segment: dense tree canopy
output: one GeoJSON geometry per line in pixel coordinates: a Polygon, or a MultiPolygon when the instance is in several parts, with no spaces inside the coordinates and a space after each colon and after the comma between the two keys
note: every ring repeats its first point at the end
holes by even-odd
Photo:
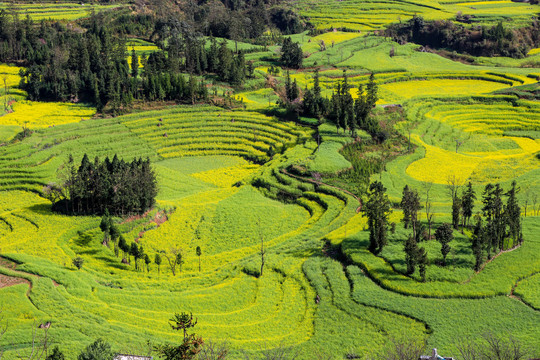
{"type": "Polygon", "coordinates": [[[72,157],[64,166],[65,180],[60,186],[50,184],[44,188],[44,192],[53,203],[53,210],[73,214],[104,214],[107,210],[110,214],[123,215],[131,213],[143,213],[154,205],[155,197],[157,193],[157,186],[155,176],[150,164],[150,160],[135,159],[131,162],[120,161],[116,155],[111,162],[108,157],[102,162],[96,157],[92,163],[86,153],[77,169],[72,157]]]}

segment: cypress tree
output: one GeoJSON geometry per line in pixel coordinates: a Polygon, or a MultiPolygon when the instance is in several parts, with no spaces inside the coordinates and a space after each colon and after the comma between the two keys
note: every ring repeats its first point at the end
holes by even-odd
{"type": "Polygon", "coordinates": [[[472,250],[475,257],[475,262],[474,269],[477,273],[480,269],[483,260],[484,234],[484,230],[482,224],[482,220],[479,216],[473,232],[472,241],[472,250]]]}
{"type": "Polygon", "coordinates": [[[449,244],[453,238],[453,230],[449,223],[444,223],[436,229],[435,233],[435,237],[441,244],[441,253],[443,256],[443,266],[446,266],[446,258],[448,253],[450,252],[451,248],[449,244]]]}
{"type": "Polygon", "coordinates": [[[365,204],[362,210],[364,214],[368,219],[368,226],[370,233],[369,237],[370,241],[369,250],[376,255],[380,253],[387,242],[388,222],[388,217],[391,212],[389,199],[386,193],[386,189],[380,182],[376,181],[370,184],[368,195],[368,200],[365,204]]]}
{"type": "Polygon", "coordinates": [[[418,261],[418,253],[419,249],[415,237],[411,234],[406,241],[404,247],[405,255],[405,259],[407,266],[407,275],[411,275],[414,273],[416,265],[418,261]]]}
{"type": "Polygon", "coordinates": [[[469,181],[465,190],[463,193],[462,198],[463,219],[467,226],[469,225],[470,218],[472,217],[474,206],[474,200],[476,200],[476,195],[472,186],[471,182],[469,181]]]}
{"type": "Polygon", "coordinates": [[[521,218],[520,220],[521,213],[519,204],[517,201],[516,196],[520,189],[516,187],[517,185],[515,179],[511,185],[510,189],[505,195],[507,199],[506,205],[504,211],[504,216],[507,224],[509,228],[509,234],[513,241],[514,247],[517,242],[521,242],[522,239],[521,234],[521,218]]]}

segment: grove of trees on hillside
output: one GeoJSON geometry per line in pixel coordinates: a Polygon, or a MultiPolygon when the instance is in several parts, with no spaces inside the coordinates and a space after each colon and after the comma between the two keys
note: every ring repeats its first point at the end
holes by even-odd
{"type": "Polygon", "coordinates": [[[157,182],[149,160],[135,159],[129,163],[120,159],[115,155],[112,161],[107,157],[101,162],[97,156],[92,163],[86,154],[82,158],[80,166],[76,166],[74,159],[70,156],[63,168],[63,178],[60,184],[49,183],[42,191],[53,204],[53,210],[64,213],[77,215],[84,214],[103,214],[108,213],[116,215],[124,215],[132,213],[143,213],[154,205],[157,188],[157,182]]]}

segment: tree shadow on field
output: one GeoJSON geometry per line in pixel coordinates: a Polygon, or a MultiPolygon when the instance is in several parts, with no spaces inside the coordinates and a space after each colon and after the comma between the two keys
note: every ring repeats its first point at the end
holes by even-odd
{"type": "Polygon", "coordinates": [[[119,260],[108,258],[110,257],[102,256],[98,256],[94,258],[97,260],[100,260],[104,262],[109,266],[113,267],[120,270],[127,270],[130,268],[129,267],[119,262],[119,260]]]}
{"type": "Polygon", "coordinates": [[[99,252],[100,252],[99,250],[95,249],[91,249],[87,250],[84,250],[79,252],[79,254],[84,255],[95,255],[99,252]]]}
{"type": "Polygon", "coordinates": [[[57,215],[50,209],[52,208],[50,204],[36,204],[25,208],[32,212],[41,215],[46,216],[57,215]]]}

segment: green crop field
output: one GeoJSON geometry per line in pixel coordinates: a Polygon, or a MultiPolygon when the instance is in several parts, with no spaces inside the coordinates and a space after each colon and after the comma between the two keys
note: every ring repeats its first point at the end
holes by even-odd
{"type": "Polygon", "coordinates": [[[71,2],[60,2],[43,2],[37,3],[19,2],[4,2],[0,3],[0,9],[18,14],[22,18],[29,16],[33,21],[46,20],[51,20],[72,21],[81,18],[87,17],[94,11],[108,10],[115,9],[126,6],[122,4],[115,4],[105,5],[81,2],[77,3],[71,2]]]}
{"type": "MultiPolygon", "coordinates": [[[[391,23],[408,20],[416,14],[428,19],[454,19],[457,13],[474,15],[472,26],[490,26],[503,19],[510,26],[526,25],[539,6],[508,1],[418,1],[298,0],[293,6],[318,29],[341,28],[309,36],[308,31],[290,36],[304,51],[304,67],[289,74],[303,92],[313,85],[314,68],[319,68],[322,95],[331,98],[345,69],[354,99],[373,73],[379,96],[375,115],[400,118],[386,132],[399,135],[404,148],[384,144],[351,157],[345,150],[352,143],[367,143],[371,137],[361,130],[354,138],[330,123],[302,117],[297,123],[279,116],[279,93],[287,70],[269,76],[280,47],[227,40],[228,48],[247,50],[246,60],[254,60],[254,76],[231,95],[242,104],[233,110],[207,104],[183,105],[162,104],[114,117],[96,116],[96,108],[88,104],[27,101],[27,94],[18,88],[20,67],[0,65],[3,110],[0,120],[0,331],[5,323],[8,331],[0,338],[0,359],[19,359],[30,353],[33,330],[41,323],[52,322],[47,336],[72,360],[97,337],[107,340],[117,352],[146,354],[150,345],[181,341],[181,334],[171,330],[168,321],[174,313],[191,312],[199,320],[194,331],[206,341],[227,342],[231,359],[245,359],[244,355],[259,355],[266,349],[291,347],[301,359],[371,359],[397,339],[415,339],[444,354],[459,359],[458,346],[463,339],[477,339],[488,333],[511,337],[540,357],[540,106],[535,98],[540,72],[538,48],[522,59],[477,57],[467,64],[424,51],[414,43],[400,44],[373,33],[391,23]],[[506,192],[516,180],[523,225],[523,244],[504,243],[504,249],[475,273],[470,229],[455,232],[446,266],[442,266],[441,244],[433,239],[418,244],[427,251],[426,283],[418,270],[407,276],[403,246],[411,231],[402,224],[403,212],[399,205],[405,184],[418,191],[422,206],[429,188],[434,228],[452,221],[452,203],[447,184],[452,177],[460,187],[471,181],[477,194],[473,216],[482,212],[482,192],[487,183],[500,183],[506,192]],[[142,215],[113,219],[126,241],[140,244],[153,262],[137,270],[103,242],[99,216],[69,216],[52,211],[43,187],[66,179],[64,164],[71,154],[78,165],[85,154],[90,158],[150,159],[158,187],[155,207],[142,215]],[[367,199],[361,187],[341,175],[349,173],[360,160],[367,161],[389,159],[378,172],[365,175],[384,184],[393,209],[390,220],[396,224],[383,251],[376,256],[369,251],[368,221],[361,211],[367,199]],[[183,262],[173,275],[166,258],[159,267],[153,261],[156,253],[181,251],[183,262]],[[76,256],[85,260],[80,271],[71,262],[76,256]],[[266,261],[261,273],[261,243],[266,261]]],[[[1,6],[36,19],[72,20],[87,16],[89,11],[125,5],[86,5],[71,3],[27,4],[1,6]]],[[[152,41],[131,38],[126,44],[127,54],[147,55],[159,49],[152,41]]],[[[418,219],[425,224],[428,218],[422,207],[418,219]]]]}

